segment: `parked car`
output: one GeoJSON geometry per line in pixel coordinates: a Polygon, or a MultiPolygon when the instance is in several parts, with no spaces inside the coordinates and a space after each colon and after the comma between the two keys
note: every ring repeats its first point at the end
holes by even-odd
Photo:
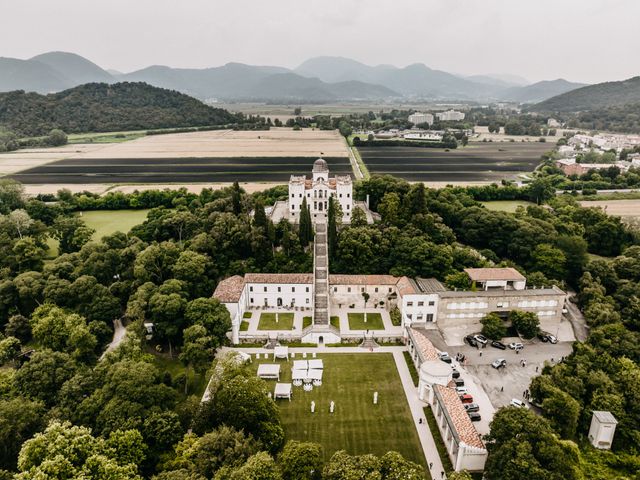
{"type": "Polygon", "coordinates": [[[508,344],[508,347],[513,350],[520,350],[524,348],[524,346],[522,343],[518,342],[512,342],[508,344]]]}
{"type": "Polygon", "coordinates": [[[471,420],[471,421],[476,422],[474,421],[479,421],[481,420],[481,416],[480,413],[476,412],[468,412],[468,415],[471,420]]]}
{"type": "Polygon", "coordinates": [[[452,368],[452,378],[454,379],[458,379],[460,376],[460,372],[454,368],[453,370],[452,368]]]}
{"type": "Polygon", "coordinates": [[[504,350],[507,348],[505,344],[499,341],[492,341],[490,345],[495,348],[502,349],[500,350],[504,350]]]}
{"type": "Polygon", "coordinates": [[[455,383],[456,387],[460,387],[465,385],[464,379],[460,378],[456,378],[452,380],[455,383]]]}
{"type": "Polygon", "coordinates": [[[528,408],[526,404],[522,401],[518,399],[513,398],[510,403],[510,405],[515,407],[522,408],[528,408]]]}
{"type": "Polygon", "coordinates": [[[458,386],[460,387],[456,387],[456,391],[459,395],[463,395],[468,393],[468,390],[466,386],[458,386]]]}
{"type": "Polygon", "coordinates": [[[482,335],[478,334],[473,336],[473,339],[477,342],[483,345],[485,345],[488,343],[488,339],[482,335]]]}
{"type": "Polygon", "coordinates": [[[458,396],[463,404],[468,404],[473,403],[473,399],[472,395],[468,394],[463,394],[458,396]]]}
{"type": "Polygon", "coordinates": [[[452,363],[452,359],[451,358],[447,352],[441,352],[438,354],[440,359],[441,360],[446,363],[452,363]]]}
{"type": "Polygon", "coordinates": [[[541,341],[546,343],[547,342],[554,344],[558,342],[557,338],[553,335],[547,332],[539,332],[538,337],[541,341]]]}
{"type": "Polygon", "coordinates": [[[477,347],[478,345],[478,343],[472,335],[468,335],[464,337],[464,341],[473,347],[477,347]]]}
{"type": "Polygon", "coordinates": [[[467,404],[464,404],[464,407],[467,412],[475,412],[479,411],[479,405],[476,403],[471,403],[467,404]]]}
{"type": "Polygon", "coordinates": [[[506,367],[506,359],[502,358],[498,358],[500,359],[496,359],[491,365],[493,368],[498,369],[506,367]]]}

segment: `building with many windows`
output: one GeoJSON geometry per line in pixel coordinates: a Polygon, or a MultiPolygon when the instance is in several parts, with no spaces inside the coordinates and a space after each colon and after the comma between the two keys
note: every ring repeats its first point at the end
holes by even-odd
{"type": "MultiPolygon", "coordinates": [[[[542,329],[551,331],[557,327],[561,321],[566,293],[556,286],[544,288],[527,288],[525,279],[516,270],[508,268],[465,269],[473,282],[471,290],[449,290],[437,279],[398,277],[390,275],[328,275],[328,310],[345,309],[360,309],[376,305],[389,311],[397,307],[401,313],[402,327],[419,328],[434,326],[442,330],[453,328],[463,328],[470,333],[481,329],[481,319],[491,312],[506,320],[510,311],[519,310],[536,313],[542,329]],[[364,293],[369,297],[364,301],[364,293]]],[[[213,295],[227,306],[232,318],[233,332],[233,342],[238,343],[240,323],[243,315],[248,309],[295,310],[307,311],[313,316],[315,288],[314,275],[310,273],[295,274],[247,273],[244,277],[236,276],[221,281],[213,295]]]]}
{"type": "Polygon", "coordinates": [[[327,162],[321,157],[314,162],[311,179],[304,175],[291,175],[288,187],[288,199],[284,201],[279,201],[272,207],[265,210],[275,224],[283,218],[294,223],[298,222],[304,199],[305,200],[314,223],[325,221],[328,215],[329,199],[333,198],[339,204],[342,211],[342,223],[350,224],[354,208],[359,208],[365,213],[368,223],[373,223],[375,214],[369,210],[366,202],[353,200],[353,182],[350,175],[336,175],[331,178],[327,162]]]}
{"type": "Polygon", "coordinates": [[[349,175],[329,177],[329,169],[327,163],[324,159],[319,159],[314,162],[311,180],[304,176],[298,176],[292,175],[289,184],[289,193],[288,206],[291,217],[298,215],[302,207],[303,199],[305,199],[313,218],[327,215],[329,198],[333,197],[339,203],[342,210],[344,221],[349,219],[353,209],[353,187],[352,180],[349,175]]]}

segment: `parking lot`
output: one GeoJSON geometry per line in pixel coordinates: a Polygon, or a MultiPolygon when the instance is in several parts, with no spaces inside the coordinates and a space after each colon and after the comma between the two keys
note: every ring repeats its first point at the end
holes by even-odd
{"type": "MultiPolygon", "coordinates": [[[[561,341],[557,344],[543,343],[537,339],[526,341],[523,349],[518,353],[510,349],[502,350],[487,345],[483,348],[472,347],[466,344],[453,346],[447,345],[441,333],[437,330],[428,330],[426,334],[437,349],[448,352],[451,357],[455,358],[456,354],[461,353],[466,357],[461,366],[465,372],[462,376],[468,384],[465,375],[469,375],[474,385],[481,387],[492,406],[496,409],[509,404],[512,398],[523,399],[523,392],[528,389],[532,378],[539,374],[546,362],[556,363],[572,352],[572,341],[561,341]],[[506,367],[498,369],[492,367],[491,362],[503,357],[506,361],[506,367]],[[526,366],[522,366],[521,360],[526,361],[526,366]]],[[[518,342],[522,339],[516,338],[503,338],[503,343],[518,342]]],[[[491,412],[486,416],[481,404],[482,424],[493,413],[491,412]]],[[[482,394],[474,393],[469,392],[475,397],[482,398],[482,394]]],[[[478,426],[479,431],[483,430],[478,426]]]]}

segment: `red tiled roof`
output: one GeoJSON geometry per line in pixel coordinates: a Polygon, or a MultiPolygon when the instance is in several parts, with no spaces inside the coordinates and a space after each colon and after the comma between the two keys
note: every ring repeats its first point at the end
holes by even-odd
{"type": "Polygon", "coordinates": [[[402,276],[397,282],[398,293],[402,296],[404,295],[413,294],[419,293],[415,287],[415,283],[411,281],[407,276],[402,276]]]}
{"type": "Polygon", "coordinates": [[[420,352],[423,361],[430,361],[439,360],[438,353],[436,349],[433,345],[431,341],[419,330],[411,327],[411,333],[416,345],[420,352]]]}
{"type": "Polygon", "coordinates": [[[467,445],[478,448],[485,448],[477,430],[471,421],[455,389],[436,384],[434,386],[440,395],[444,404],[443,407],[446,409],[455,430],[461,442],[463,442],[467,445]]]}
{"type": "Polygon", "coordinates": [[[510,267],[506,268],[468,268],[464,270],[469,276],[472,281],[481,281],[479,282],[496,280],[513,281],[524,281],[526,277],[513,268],[510,267]]]}
{"type": "Polygon", "coordinates": [[[213,295],[213,297],[224,303],[229,303],[238,302],[242,293],[244,286],[244,278],[240,276],[236,275],[231,277],[230,277],[223,280],[218,284],[213,295]]]}
{"type": "Polygon", "coordinates": [[[313,273],[280,273],[282,274],[275,273],[247,273],[244,277],[245,283],[264,283],[273,284],[277,283],[290,284],[311,284],[313,280],[313,273]]]}
{"type": "Polygon", "coordinates": [[[329,283],[332,285],[397,285],[399,278],[391,275],[353,275],[331,274],[329,276],[329,283]]]}

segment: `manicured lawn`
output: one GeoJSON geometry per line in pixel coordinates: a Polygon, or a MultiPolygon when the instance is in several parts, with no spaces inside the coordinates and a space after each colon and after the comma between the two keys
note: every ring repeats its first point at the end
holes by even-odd
{"type": "Polygon", "coordinates": [[[384,330],[384,325],[382,319],[381,313],[367,313],[367,321],[365,324],[364,317],[364,313],[348,313],[349,328],[352,330],[384,330]]]}
{"type": "MultiPolygon", "coordinates": [[[[382,455],[391,449],[397,451],[407,458],[424,466],[425,461],[419,440],[392,354],[386,353],[367,354],[320,354],[318,358],[324,360],[324,376],[322,386],[316,387],[310,392],[306,392],[300,387],[294,387],[292,401],[277,400],[287,439],[322,443],[325,460],[338,450],[344,449],[351,454],[367,454],[382,455]],[[373,405],[372,399],[375,391],[379,394],[378,405],[373,405]],[[314,414],[309,413],[311,401],[315,401],[316,409],[314,414]],[[335,410],[333,414],[329,413],[329,403],[335,401],[335,410]]],[[[290,382],[291,375],[290,362],[281,361],[281,382],[290,382]]],[[[252,368],[257,369],[259,362],[253,361],[252,368]]],[[[271,388],[275,387],[275,381],[268,381],[271,388]]]]}
{"type": "Polygon", "coordinates": [[[451,472],[453,468],[444,443],[437,425],[436,420],[430,407],[425,407],[424,409],[425,417],[429,426],[429,428],[432,433],[437,450],[444,468],[447,473],[451,472]]]}
{"type": "Polygon", "coordinates": [[[487,209],[495,211],[501,211],[511,213],[515,213],[518,206],[526,207],[535,205],[534,203],[520,200],[500,200],[498,201],[493,201],[481,202],[487,209]]]}
{"type": "Polygon", "coordinates": [[[250,324],[250,322],[242,320],[240,327],[240,331],[248,331],[250,324]]]}
{"type": "MultiPolygon", "coordinates": [[[[339,330],[340,326],[340,321],[338,316],[331,316],[330,319],[330,324],[339,330]]],[[[312,324],[312,320],[310,316],[306,316],[304,317],[303,318],[303,329],[311,325],[312,324]]]]}
{"type": "Polygon", "coordinates": [[[294,313],[278,313],[278,322],[276,322],[276,313],[261,313],[258,326],[258,330],[293,330],[294,313]]]}
{"type": "Polygon", "coordinates": [[[404,358],[411,375],[414,384],[417,388],[419,381],[419,375],[414,363],[409,352],[405,351],[404,353],[403,351],[404,358]]]}
{"type": "MultiPolygon", "coordinates": [[[[105,210],[87,211],[83,212],[81,217],[87,226],[95,230],[95,232],[92,237],[92,241],[99,241],[102,237],[110,235],[118,231],[127,233],[135,226],[144,222],[147,217],[148,209],[142,209],[140,210],[105,210]]],[[[46,241],[49,247],[49,257],[54,258],[58,256],[58,240],[50,238],[46,241]]]]}
{"type": "Polygon", "coordinates": [[[251,319],[253,314],[251,313],[253,312],[244,312],[243,317],[245,319],[251,319]]]}

